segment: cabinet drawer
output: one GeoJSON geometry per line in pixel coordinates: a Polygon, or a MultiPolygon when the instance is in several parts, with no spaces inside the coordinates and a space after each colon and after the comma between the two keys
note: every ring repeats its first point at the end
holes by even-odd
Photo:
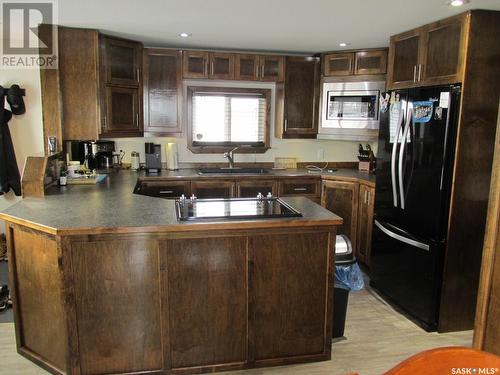
{"type": "Polygon", "coordinates": [[[136,189],[136,193],[149,196],[158,197],[169,198],[174,199],[184,195],[189,198],[190,194],[190,182],[181,181],[177,182],[173,181],[164,181],[162,182],[143,182],[136,189]]]}
{"type": "Polygon", "coordinates": [[[270,193],[274,196],[277,196],[277,185],[275,181],[271,180],[258,180],[254,181],[239,181],[237,184],[237,196],[244,198],[254,198],[260,193],[264,195],[270,193]]]}
{"type": "Polygon", "coordinates": [[[234,182],[228,181],[213,180],[211,181],[192,181],[192,192],[197,198],[202,199],[232,198],[233,198],[234,194],[234,182]]]}
{"type": "Polygon", "coordinates": [[[320,181],[315,179],[297,179],[295,180],[290,180],[282,181],[280,187],[280,196],[320,196],[320,181]]]}

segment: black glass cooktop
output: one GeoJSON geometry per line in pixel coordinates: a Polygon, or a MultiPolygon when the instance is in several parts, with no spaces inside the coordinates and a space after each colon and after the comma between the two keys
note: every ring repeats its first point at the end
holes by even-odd
{"type": "Polygon", "coordinates": [[[278,218],[301,217],[302,214],[286,203],[278,198],[238,198],[236,199],[183,199],[175,201],[177,217],[179,221],[216,220],[254,220],[270,218],[278,218]]]}

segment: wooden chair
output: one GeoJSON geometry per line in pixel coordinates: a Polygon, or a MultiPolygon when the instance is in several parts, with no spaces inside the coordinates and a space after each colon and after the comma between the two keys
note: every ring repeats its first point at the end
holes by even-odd
{"type": "Polygon", "coordinates": [[[452,371],[454,369],[471,369],[471,373],[476,375],[483,374],[500,374],[500,357],[489,353],[469,348],[461,347],[443,347],[429,350],[422,352],[408,358],[384,374],[385,375],[403,375],[426,374],[432,375],[435,374],[460,374],[465,372],[452,371]]]}

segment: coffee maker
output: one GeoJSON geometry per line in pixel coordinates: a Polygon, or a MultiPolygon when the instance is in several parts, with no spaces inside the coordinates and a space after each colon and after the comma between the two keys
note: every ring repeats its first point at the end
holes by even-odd
{"type": "Polygon", "coordinates": [[[66,147],[70,160],[78,160],[82,164],[84,164],[87,169],[92,170],[96,169],[97,170],[107,169],[113,166],[113,153],[115,150],[115,141],[109,141],[97,140],[95,141],[89,140],[87,141],[68,141],[66,147]]]}
{"type": "Polygon", "coordinates": [[[145,143],[146,166],[146,171],[149,173],[159,173],[162,167],[161,162],[161,145],[152,143],[145,143]]]}

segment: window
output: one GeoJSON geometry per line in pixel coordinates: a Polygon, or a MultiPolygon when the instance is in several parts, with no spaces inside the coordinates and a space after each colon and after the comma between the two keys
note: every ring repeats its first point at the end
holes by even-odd
{"type": "Polygon", "coordinates": [[[264,152],[269,148],[270,106],[271,89],[205,87],[190,87],[188,89],[188,103],[189,147],[191,151],[200,153],[205,152],[224,152],[238,146],[240,152],[264,152]]]}

